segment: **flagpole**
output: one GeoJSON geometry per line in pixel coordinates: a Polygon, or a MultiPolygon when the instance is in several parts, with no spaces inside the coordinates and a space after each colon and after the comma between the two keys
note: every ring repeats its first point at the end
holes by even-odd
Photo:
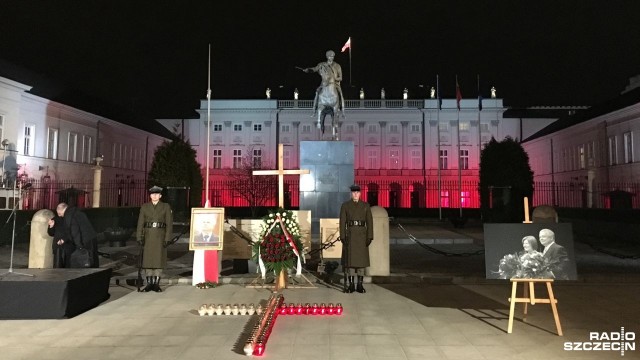
{"type": "Polygon", "coordinates": [[[350,83],[350,87],[352,87],[352,50],[351,37],[349,37],[349,67],[350,83]]]}
{"type": "Polygon", "coordinates": [[[440,114],[441,102],[439,82],[439,75],[437,75],[437,136],[437,146],[438,152],[437,156],[438,170],[437,174],[438,182],[437,180],[438,188],[438,192],[437,197],[439,212],[439,220],[442,220],[442,214],[441,191],[441,153],[440,130],[440,114]]]}
{"type": "Polygon", "coordinates": [[[480,85],[479,74],[477,75],[478,95],[479,100],[478,107],[478,169],[480,169],[481,153],[482,148],[481,133],[481,120],[482,102],[482,98],[480,89],[480,85]]]}
{"type": "Polygon", "coordinates": [[[457,141],[458,155],[457,153],[458,161],[458,189],[459,213],[460,219],[462,216],[462,194],[461,189],[462,191],[461,182],[461,156],[460,152],[461,148],[460,141],[460,109],[461,93],[459,87],[458,80],[456,74],[456,83],[457,117],[457,141]]]}
{"type": "Polygon", "coordinates": [[[207,101],[207,131],[206,166],[205,201],[205,208],[210,207],[209,194],[209,181],[210,153],[210,142],[211,124],[210,111],[211,89],[211,44],[209,44],[208,55],[208,78],[207,101]]]}

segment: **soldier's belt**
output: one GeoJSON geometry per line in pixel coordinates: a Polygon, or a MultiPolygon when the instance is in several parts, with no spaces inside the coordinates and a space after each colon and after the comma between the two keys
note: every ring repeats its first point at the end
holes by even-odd
{"type": "Polygon", "coordinates": [[[164,228],[166,227],[166,223],[162,222],[145,222],[144,225],[145,228],[164,228]]]}
{"type": "Polygon", "coordinates": [[[365,221],[360,221],[356,220],[354,221],[348,221],[347,224],[349,226],[365,226],[365,221]]]}

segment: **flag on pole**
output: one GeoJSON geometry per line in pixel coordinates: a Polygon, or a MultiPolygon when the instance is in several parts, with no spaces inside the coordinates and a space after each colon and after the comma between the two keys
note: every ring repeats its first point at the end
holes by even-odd
{"type": "Polygon", "coordinates": [[[441,110],[442,108],[442,101],[439,84],[439,75],[437,75],[437,86],[436,84],[437,92],[438,110],[441,110]]]}
{"type": "Polygon", "coordinates": [[[479,76],[479,75],[477,76],[478,82],[478,107],[479,111],[482,111],[482,97],[480,89],[479,76]]]}
{"type": "Polygon", "coordinates": [[[457,107],[459,111],[460,109],[460,103],[462,99],[462,96],[458,81],[457,76],[456,74],[456,97],[457,107]]]}
{"type": "Polygon", "coordinates": [[[350,36],[344,45],[341,50],[341,52],[345,52],[347,49],[351,50],[351,39],[350,36]]]}

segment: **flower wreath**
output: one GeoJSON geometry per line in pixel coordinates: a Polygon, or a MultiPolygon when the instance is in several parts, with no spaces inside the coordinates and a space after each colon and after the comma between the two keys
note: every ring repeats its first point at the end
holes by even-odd
{"type": "Polygon", "coordinates": [[[300,275],[302,267],[300,262],[304,260],[299,224],[296,216],[292,211],[281,208],[269,211],[269,214],[262,218],[260,240],[254,243],[253,248],[254,259],[257,261],[264,280],[266,271],[273,271],[277,274],[284,270],[287,270],[294,267],[294,259],[297,263],[297,270],[296,275],[300,275]]]}

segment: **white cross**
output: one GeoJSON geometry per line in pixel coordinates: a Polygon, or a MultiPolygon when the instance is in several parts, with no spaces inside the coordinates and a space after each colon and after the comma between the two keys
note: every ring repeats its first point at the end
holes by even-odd
{"type": "Polygon", "coordinates": [[[283,144],[278,144],[278,170],[255,170],[251,173],[254,175],[278,175],[278,201],[279,207],[284,208],[284,175],[296,175],[309,174],[311,171],[303,169],[301,170],[284,170],[283,157],[283,144]]]}

